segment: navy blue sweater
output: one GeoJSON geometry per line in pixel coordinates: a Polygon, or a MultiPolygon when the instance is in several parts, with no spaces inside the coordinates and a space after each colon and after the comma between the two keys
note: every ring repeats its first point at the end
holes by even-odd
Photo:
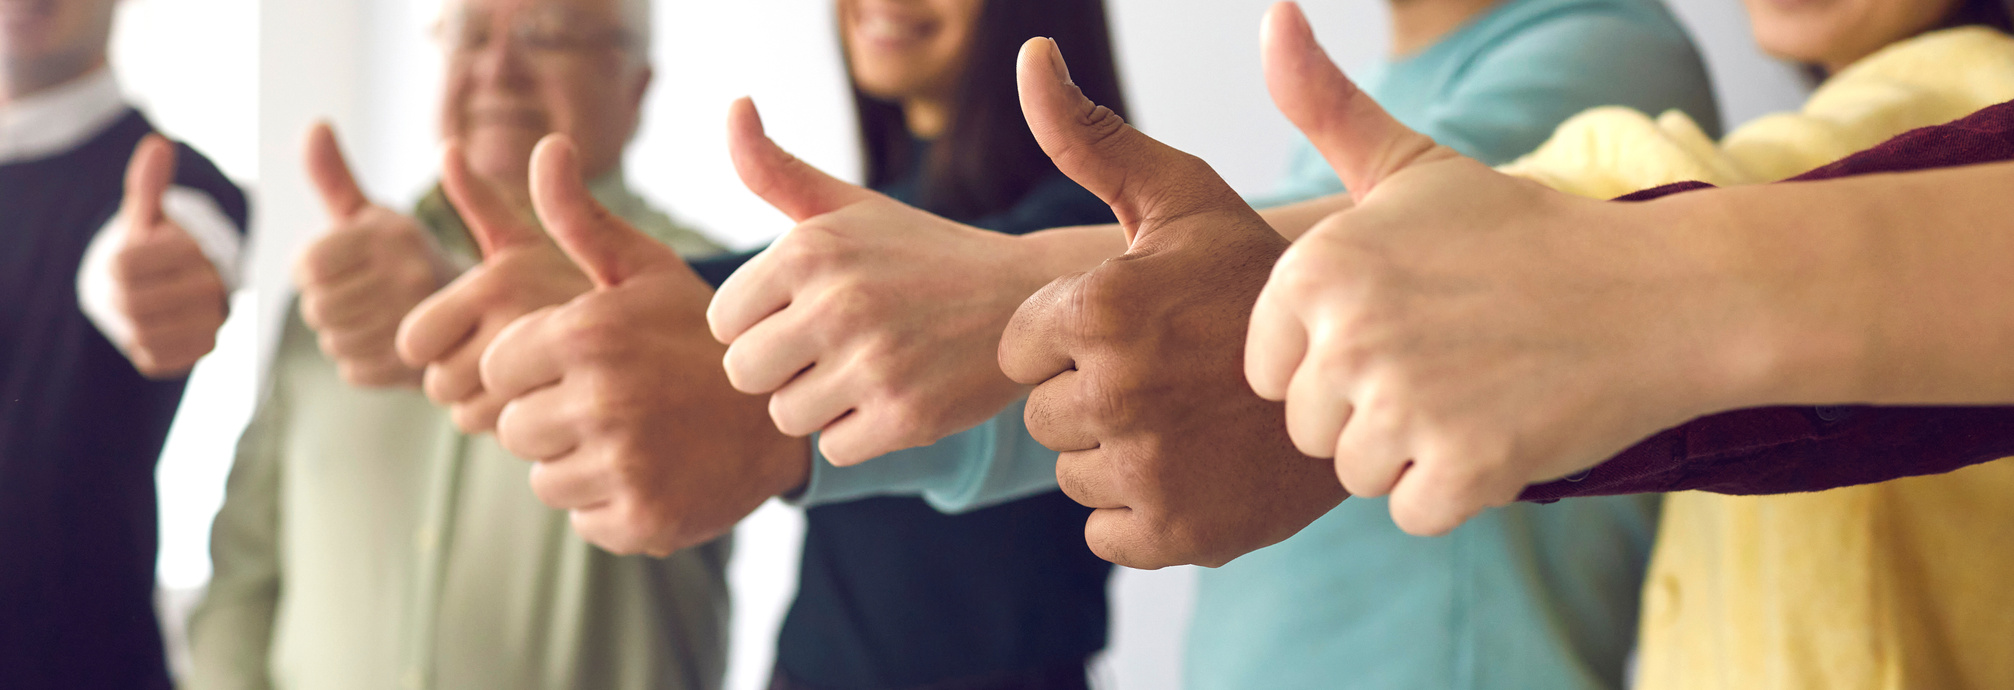
{"type": "MultiPolygon", "coordinates": [[[[0,686],[14,690],[170,688],[159,629],[152,608],[157,539],[154,469],[186,381],[150,381],[142,377],[79,309],[75,285],[85,248],[120,207],[126,165],[139,140],[154,129],[140,113],[130,111],[112,127],[76,149],[48,158],[0,166],[0,686]]],[[[213,165],[186,146],[179,147],[176,183],[209,194],[242,231],[248,215],[245,197],[213,165]]]]}

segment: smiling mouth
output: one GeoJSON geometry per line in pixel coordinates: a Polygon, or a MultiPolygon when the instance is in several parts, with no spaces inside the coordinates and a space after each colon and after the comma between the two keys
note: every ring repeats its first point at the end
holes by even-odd
{"type": "Polygon", "coordinates": [[[854,33],[863,41],[887,47],[900,47],[925,41],[934,34],[936,27],[935,22],[902,17],[891,12],[870,10],[860,12],[854,22],[854,33]]]}
{"type": "Polygon", "coordinates": [[[534,111],[518,109],[476,109],[468,112],[466,118],[468,126],[472,129],[482,127],[497,127],[532,130],[543,132],[549,127],[546,118],[534,111]]]}

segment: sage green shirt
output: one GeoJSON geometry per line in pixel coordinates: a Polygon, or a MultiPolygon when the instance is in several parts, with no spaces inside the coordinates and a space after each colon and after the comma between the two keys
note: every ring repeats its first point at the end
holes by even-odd
{"type": "MultiPolygon", "coordinates": [[[[194,669],[185,686],[196,690],[281,688],[290,690],[578,688],[716,690],[724,677],[728,604],[726,539],[660,559],[615,556],[580,541],[565,514],[538,503],[527,483],[528,464],[504,452],[490,436],[468,437],[417,390],[371,391],[345,385],[295,310],[284,330],[267,394],[242,440],[211,541],[215,576],[190,625],[194,669]]],[[[618,172],[589,185],[597,199],[641,229],[692,257],[718,252],[719,246],[673,222],[628,190],[618,172]]],[[[421,203],[416,214],[450,255],[470,265],[474,250],[462,224],[437,191],[421,203]]]]}

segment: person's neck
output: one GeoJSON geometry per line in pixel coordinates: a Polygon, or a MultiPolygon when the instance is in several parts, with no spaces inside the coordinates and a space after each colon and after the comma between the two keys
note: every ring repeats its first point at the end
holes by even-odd
{"type": "Polygon", "coordinates": [[[1391,53],[1395,56],[1412,55],[1429,47],[1471,19],[1486,12],[1500,0],[1391,0],[1391,53]]]}
{"type": "Polygon", "coordinates": [[[106,51],[99,50],[81,55],[52,58],[25,64],[8,64],[0,69],[0,106],[5,106],[17,101],[54,89],[93,74],[107,66],[106,51]]]}
{"type": "Polygon", "coordinates": [[[911,135],[922,140],[934,140],[948,128],[950,116],[950,109],[943,100],[925,97],[915,97],[904,100],[903,107],[906,127],[911,135]]]}

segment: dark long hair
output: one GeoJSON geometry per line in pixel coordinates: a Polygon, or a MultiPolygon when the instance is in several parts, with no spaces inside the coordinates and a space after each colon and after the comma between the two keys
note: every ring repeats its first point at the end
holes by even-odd
{"type": "Polygon", "coordinates": [[[2007,34],[2014,35],[2014,0],[1963,0],[1955,10],[1935,28],[1949,28],[1968,25],[1979,25],[1994,29],[2007,34]]]}
{"type": "MultiPolygon", "coordinates": [[[[1022,114],[1016,80],[1016,59],[1022,43],[1039,35],[1054,38],[1069,61],[1073,80],[1091,100],[1125,117],[1126,110],[1103,0],[988,0],[977,21],[964,70],[956,89],[947,128],[933,144],[921,172],[918,206],[954,219],[970,220],[1007,210],[1056,168],[1037,144],[1022,114]]],[[[868,185],[879,188],[911,175],[915,155],[901,105],[866,94],[854,88],[868,185]]]]}

